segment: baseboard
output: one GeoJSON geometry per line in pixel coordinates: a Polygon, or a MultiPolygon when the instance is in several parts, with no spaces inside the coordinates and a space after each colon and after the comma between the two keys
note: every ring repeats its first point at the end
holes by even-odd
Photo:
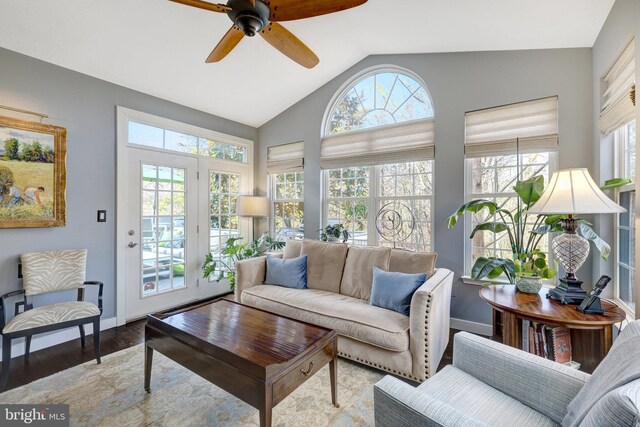
{"type": "Polygon", "coordinates": [[[493,334],[492,325],[464,320],[455,318],[450,318],[450,328],[464,331],[472,333],[486,336],[490,336],[493,334]]]}
{"type": "MultiPolygon", "coordinates": [[[[46,334],[34,335],[31,342],[31,352],[46,348],[69,341],[80,338],[79,327],[72,327],[70,328],[46,334]]],[[[12,358],[23,355],[25,351],[25,338],[17,338],[12,341],[12,358]]],[[[116,318],[102,319],[100,323],[100,330],[102,331],[116,327],[116,318]]],[[[88,324],[84,326],[86,335],[93,335],[93,324],[88,324]]],[[[92,341],[88,341],[88,345],[92,345],[92,341]]],[[[2,360],[0,354],[0,361],[2,360]]]]}

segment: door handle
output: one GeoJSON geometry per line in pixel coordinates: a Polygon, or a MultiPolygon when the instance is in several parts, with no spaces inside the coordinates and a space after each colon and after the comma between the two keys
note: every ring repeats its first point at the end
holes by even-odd
{"type": "Polygon", "coordinates": [[[137,246],[138,244],[133,242],[129,242],[131,243],[128,243],[128,247],[131,248],[133,248],[137,246]]]}

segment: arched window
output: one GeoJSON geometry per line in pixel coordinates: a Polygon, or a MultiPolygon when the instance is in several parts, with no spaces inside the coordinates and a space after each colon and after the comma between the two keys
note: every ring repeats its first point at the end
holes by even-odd
{"type": "Polygon", "coordinates": [[[433,251],[432,236],[434,134],[434,108],[426,86],[419,77],[407,70],[394,67],[377,67],[355,77],[338,91],[325,113],[321,154],[321,166],[324,172],[323,226],[342,223],[349,232],[351,244],[392,246],[417,251],[433,251]]]}
{"type": "Polygon", "coordinates": [[[427,119],[434,117],[432,102],[424,85],[406,71],[394,70],[382,70],[367,73],[345,88],[334,102],[329,113],[325,131],[325,135],[396,124],[414,120],[427,119]]]}

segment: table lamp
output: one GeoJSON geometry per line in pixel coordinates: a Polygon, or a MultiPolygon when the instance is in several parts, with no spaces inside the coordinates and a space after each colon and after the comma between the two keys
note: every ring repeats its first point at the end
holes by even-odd
{"type": "Polygon", "coordinates": [[[552,252],[555,258],[566,272],[566,276],[560,279],[559,285],[548,293],[547,297],[554,299],[565,304],[579,304],[587,295],[581,286],[583,282],[577,279],[575,273],[586,260],[590,249],[589,241],[577,233],[581,219],[573,216],[577,214],[590,214],[619,213],[627,211],[614,202],[602,192],[593,180],[585,167],[558,171],[553,174],[547,187],[537,202],[529,209],[527,213],[548,215],[557,214],[568,214],[568,217],[560,220],[564,232],[555,238],[552,242],[552,252]]]}
{"type": "Polygon", "coordinates": [[[254,223],[253,225],[254,218],[268,218],[270,215],[270,201],[268,197],[255,196],[249,195],[241,195],[237,197],[236,210],[236,214],[240,217],[248,217],[252,218],[252,230],[254,223]]]}

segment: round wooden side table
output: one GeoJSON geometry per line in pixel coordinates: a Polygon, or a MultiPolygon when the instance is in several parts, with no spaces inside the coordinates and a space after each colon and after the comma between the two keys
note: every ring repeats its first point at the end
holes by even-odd
{"type": "Polygon", "coordinates": [[[602,306],[605,311],[605,315],[592,315],[579,312],[576,305],[564,305],[546,297],[548,289],[544,288],[537,294],[529,294],[516,291],[515,286],[511,285],[484,286],[480,291],[480,297],[492,306],[494,335],[502,335],[503,343],[516,348],[522,349],[522,319],[554,326],[564,326],[570,329],[572,352],[572,359],[581,364],[581,370],[591,373],[603,359],[611,347],[613,340],[613,325],[622,321],[626,318],[625,312],[613,303],[602,301],[602,306]]]}

